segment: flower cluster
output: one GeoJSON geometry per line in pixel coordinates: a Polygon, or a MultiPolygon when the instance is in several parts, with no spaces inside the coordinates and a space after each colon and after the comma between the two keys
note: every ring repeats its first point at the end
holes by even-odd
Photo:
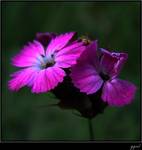
{"type": "Polygon", "coordinates": [[[93,117],[99,113],[103,111],[106,106],[123,106],[132,102],[136,91],[136,86],[130,82],[123,80],[119,79],[118,76],[122,68],[128,57],[128,54],[124,53],[112,52],[98,47],[98,42],[89,40],[84,38],[79,38],[75,40],[75,32],[70,32],[63,34],[59,35],[55,33],[37,33],[34,41],[29,43],[23,47],[19,54],[18,54],[12,58],[12,64],[17,67],[21,67],[21,70],[11,74],[12,79],[8,83],[9,89],[13,91],[17,91],[21,88],[25,86],[31,87],[32,93],[40,93],[47,92],[51,91],[58,97],[60,101],[58,105],[62,107],[68,107],[66,108],[76,109],[85,117],[93,117]]]}

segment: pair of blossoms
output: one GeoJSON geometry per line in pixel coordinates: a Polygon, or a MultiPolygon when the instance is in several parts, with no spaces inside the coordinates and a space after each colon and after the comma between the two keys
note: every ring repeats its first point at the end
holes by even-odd
{"type": "Polygon", "coordinates": [[[9,89],[13,91],[17,91],[21,88],[25,86],[31,87],[32,93],[40,93],[47,92],[51,91],[64,82],[64,77],[66,76],[70,77],[73,84],[76,88],[80,90],[80,93],[84,93],[87,95],[91,95],[96,93],[101,89],[100,99],[104,102],[111,106],[123,106],[130,103],[134,97],[136,90],[136,86],[130,82],[123,80],[119,79],[118,76],[122,68],[128,57],[127,53],[121,53],[111,52],[107,50],[98,47],[97,41],[87,41],[80,39],[74,40],[75,32],[71,32],[59,35],[52,33],[38,33],[34,41],[23,47],[20,53],[12,58],[12,63],[14,66],[22,68],[21,70],[11,74],[12,79],[8,83],[9,89]],[[70,72],[65,72],[68,67],[70,72]]]}

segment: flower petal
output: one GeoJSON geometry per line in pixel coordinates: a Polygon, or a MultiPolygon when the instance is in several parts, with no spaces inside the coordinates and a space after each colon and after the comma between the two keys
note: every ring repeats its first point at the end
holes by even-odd
{"type": "Polygon", "coordinates": [[[71,45],[66,47],[58,52],[56,56],[55,57],[56,65],[63,68],[67,68],[76,63],[78,58],[80,57],[81,53],[85,50],[85,46],[81,46],[84,44],[81,42],[75,42],[75,43],[71,45]]]}
{"type": "Polygon", "coordinates": [[[83,63],[80,63],[78,64],[73,67],[72,68],[71,75],[72,81],[75,87],[79,88],[81,92],[84,92],[88,94],[92,94],[98,91],[101,87],[103,83],[103,81],[96,71],[92,65],[83,63]]]}
{"type": "Polygon", "coordinates": [[[93,65],[95,70],[96,70],[98,73],[100,69],[99,66],[99,51],[96,49],[98,49],[98,45],[97,40],[93,41],[92,42],[92,43],[88,45],[84,51],[81,55],[79,59],[78,60],[78,64],[80,64],[80,63],[93,65]]]}
{"type": "Polygon", "coordinates": [[[58,35],[55,33],[49,32],[46,32],[42,33],[36,33],[36,38],[35,39],[41,43],[44,47],[46,47],[52,39],[56,37],[58,35]]]}
{"type": "Polygon", "coordinates": [[[105,74],[109,75],[111,77],[116,77],[119,73],[123,65],[126,61],[128,57],[129,56],[125,53],[120,53],[110,52],[104,49],[101,49],[102,54],[103,54],[101,58],[100,67],[102,68],[102,72],[105,74]]]}
{"type": "Polygon", "coordinates": [[[55,67],[50,67],[46,69],[42,70],[37,74],[36,75],[35,80],[34,78],[34,83],[32,88],[32,92],[34,93],[38,93],[47,92],[54,88],[58,85],[58,83],[62,82],[65,75],[65,72],[61,69],[57,67],[53,66],[55,67]]]}
{"type": "Polygon", "coordinates": [[[8,86],[10,90],[15,91],[17,91],[21,88],[29,84],[29,83],[32,84],[33,80],[33,78],[38,71],[36,68],[34,68],[30,67],[30,68],[23,69],[12,74],[11,73],[11,77],[14,79],[12,79],[8,82],[8,86]]]}
{"type": "Polygon", "coordinates": [[[57,36],[53,39],[51,41],[48,46],[46,51],[46,55],[52,55],[54,52],[55,51],[62,49],[69,41],[73,36],[74,36],[75,32],[70,32],[68,33],[62,34],[58,36],[57,36]]]}
{"type": "Polygon", "coordinates": [[[110,81],[108,81],[104,84],[102,96],[103,101],[108,102],[109,105],[114,106],[123,106],[132,102],[133,99],[136,91],[136,86],[130,82],[123,80],[118,79],[114,79],[110,81]]]}
{"type": "Polygon", "coordinates": [[[115,65],[113,71],[112,75],[110,76],[116,77],[120,72],[124,64],[127,60],[128,58],[128,54],[126,53],[113,53],[111,54],[119,59],[115,65]]]}
{"type": "Polygon", "coordinates": [[[12,63],[14,66],[21,67],[27,67],[31,66],[36,65],[36,64],[38,61],[38,57],[40,57],[40,55],[45,55],[44,49],[42,45],[37,41],[32,42],[34,43],[29,43],[28,45],[24,46],[24,47],[19,54],[12,58],[12,63]]]}

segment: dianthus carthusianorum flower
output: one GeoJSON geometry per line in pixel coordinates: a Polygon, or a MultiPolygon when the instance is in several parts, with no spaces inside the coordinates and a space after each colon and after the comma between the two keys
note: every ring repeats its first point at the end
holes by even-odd
{"type": "Polygon", "coordinates": [[[11,75],[12,79],[10,80],[8,84],[10,89],[14,91],[16,91],[25,86],[28,86],[32,88],[32,92],[35,93],[47,92],[55,88],[58,84],[58,83],[62,82],[64,77],[66,74],[63,68],[68,68],[75,64],[78,58],[85,48],[85,47],[82,42],[75,41],[71,42],[71,40],[73,37],[75,33],[74,32],[70,32],[68,33],[62,34],[57,36],[57,35],[52,33],[52,34],[47,33],[43,35],[38,33],[35,40],[27,45],[23,47],[19,54],[12,58],[12,63],[14,66],[22,68],[21,70],[16,72],[11,75]]]}
{"type": "Polygon", "coordinates": [[[112,106],[123,106],[123,105],[131,103],[132,100],[135,94],[136,88],[136,86],[130,82],[123,80],[119,79],[118,76],[123,65],[126,61],[128,56],[126,53],[122,53],[110,52],[104,49],[101,49],[97,50],[97,41],[93,41],[82,54],[78,61],[78,63],[72,67],[71,77],[73,82],[76,87],[80,89],[80,91],[86,93],[87,95],[96,93],[98,90],[102,88],[102,90],[101,99],[105,102],[112,106]]]}

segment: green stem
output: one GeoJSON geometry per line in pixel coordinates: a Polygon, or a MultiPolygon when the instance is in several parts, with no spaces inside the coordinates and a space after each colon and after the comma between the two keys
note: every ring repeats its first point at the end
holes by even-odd
{"type": "Polygon", "coordinates": [[[88,120],[89,130],[90,140],[94,140],[94,135],[93,128],[92,119],[89,118],[88,120]]]}

